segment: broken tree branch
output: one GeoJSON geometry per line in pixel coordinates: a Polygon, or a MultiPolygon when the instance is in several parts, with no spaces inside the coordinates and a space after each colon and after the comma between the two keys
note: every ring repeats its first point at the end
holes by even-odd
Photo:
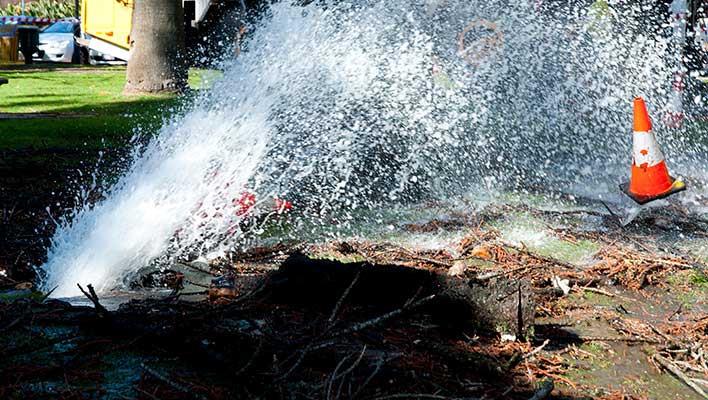
{"type": "Polygon", "coordinates": [[[705,399],[708,399],[708,394],[705,393],[705,391],[682,372],[680,368],[667,358],[662,356],[659,354],[654,354],[653,359],[663,367],[669,371],[677,378],[692,389],[702,397],[705,399]]]}

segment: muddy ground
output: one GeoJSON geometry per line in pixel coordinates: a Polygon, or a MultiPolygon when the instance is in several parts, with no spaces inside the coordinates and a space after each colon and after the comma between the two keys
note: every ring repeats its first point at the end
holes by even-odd
{"type": "Polygon", "coordinates": [[[8,277],[17,281],[33,281],[36,277],[36,272],[33,267],[42,263],[46,256],[46,249],[58,219],[71,212],[77,202],[94,201],[100,197],[102,184],[112,175],[108,172],[125,165],[125,150],[106,149],[74,150],[51,148],[36,149],[26,148],[21,150],[14,149],[0,150],[0,270],[8,277]],[[91,182],[95,175],[99,181],[96,190],[90,190],[82,195],[82,189],[92,187],[91,182]]]}
{"type": "Polygon", "coordinates": [[[552,208],[515,201],[499,202],[467,211],[453,211],[399,226],[402,236],[372,241],[352,240],[314,244],[286,243],[236,254],[209,264],[184,261],[170,271],[139,281],[142,286],[129,302],[118,294],[94,297],[86,287],[87,297],[69,302],[49,299],[29,288],[34,266],[42,260],[52,225],[45,225],[48,203],[58,212],[70,206],[74,195],[68,183],[78,175],[69,155],[33,153],[5,159],[2,167],[2,215],[0,257],[0,398],[245,398],[476,399],[703,398],[708,390],[708,277],[705,273],[708,221],[675,200],[643,211],[630,223],[623,226],[620,216],[594,201],[573,200],[552,208]],[[521,333],[508,326],[490,326],[462,311],[433,305],[431,288],[408,280],[405,272],[395,272],[380,286],[370,286],[359,274],[331,285],[314,279],[313,286],[292,290],[279,270],[285,261],[290,265],[392,267],[422,271],[456,280],[472,288],[505,281],[525,283],[534,300],[534,323],[521,333]],[[445,241],[447,246],[416,245],[416,238],[445,241]]]}

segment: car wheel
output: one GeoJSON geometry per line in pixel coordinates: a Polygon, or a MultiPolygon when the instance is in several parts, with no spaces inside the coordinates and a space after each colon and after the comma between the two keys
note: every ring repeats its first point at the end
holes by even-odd
{"type": "Polygon", "coordinates": [[[90,64],[89,51],[84,47],[80,47],[80,63],[83,65],[88,65],[90,64]]]}
{"type": "Polygon", "coordinates": [[[77,45],[75,43],[73,50],[71,61],[72,64],[81,64],[81,48],[77,45]]]}

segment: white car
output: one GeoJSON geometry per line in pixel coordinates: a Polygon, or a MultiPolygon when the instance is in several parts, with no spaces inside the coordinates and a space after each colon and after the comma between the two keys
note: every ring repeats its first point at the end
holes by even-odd
{"type": "Polygon", "coordinates": [[[39,51],[33,55],[33,60],[38,61],[45,61],[61,63],[79,63],[81,60],[81,50],[75,40],[75,36],[80,35],[80,24],[76,19],[70,20],[60,20],[49,26],[39,33],[39,51]]]}

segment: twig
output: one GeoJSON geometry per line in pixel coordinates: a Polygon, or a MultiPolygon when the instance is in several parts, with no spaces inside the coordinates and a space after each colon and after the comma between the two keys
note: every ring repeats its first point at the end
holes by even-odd
{"type": "Polygon", "coordinates": [[[662,259],[658,259],[646,258],[647,261],[662,265],[669,266],[673,266],[685,268],[692,268],[691,264],[662,259]]]}
{"type": "Polygon", "coordinates": [[[586,336],[580,335],[576,336],[572,335],[567,336],[547,336],[537,337],[534,339],[540,339],[545,338],[557,340],[561,340],[575,342],[588,342],[592,341],[605,342],[617,342],[640,343],[645,343],[662,344],[666,342],[659,340],[650,338],[638,337],[616,337],[594,336],[586,336]]]}
{"type": "Polygon", "coordinates": [[[331,397],[332,386],[336,380],[338,375],[338,371],[351,356],[352,355],[346,355],[337,365],[334,370],[330,376],[326,381],[325,388],[325,399],[329,400],[331,397]]]}
{"type": "Polygon", "coordinates": [[[107,315],[109,314],[108,310],[100,304],[98,297],[92,285],[88,284],[87,286],[89,293],[86,292],[81,285],[77,283],[77,285],[81,292],[93,303],[96,310],[97,311],[102,314],[107,315]]]}
{"type": "Polygon", "coordinates": [[[565,268],[575,270],[580,270],[580,268],[572,264],[550,257],[543,256],[529,251],[523,243],[521,244],[525,247],[519,247],[505,242],[502,246],[510,248],[535,259],[544,262],[564,267],[565,268]]]}
{"type": "Polygon", "coordinates": [[[571,289],[572,291],[582,293],[586,291],[601,294],[608,297],[616,297],[616,295],[612,293],[606,291],[602,289],[589,287],[581,287],[573,286],[571,289]]]}
{"type": "Polygon", "coordinates": [[[21,322],[24,317],[24,315],[20,315],[19,317],[15,319],[5,326],[1,328],[0,329],[0,333],[2,333],[10,329],[16,325],[20,322],[21,322]]]}
{"type": "MultiPolygon", "coordinates": [[[[514,268],[510,270],[503,271],[489,275],[479,276],[475,278],[478,281],[488,281],[499,277],[513,274],[520,271],[528,270],[532,269],[549,268],[547,265],[539,265],[533,266],[529,265],[525,265],[521,267],[514,268]]],[[[503,264],[492,260],[486,260],[488,261],[492,261],[498,264],[503,264]]],[[[473,258],[478,258],[476,257],[470,257],[473,258]]]]}
{"type": "Polygon", "coordinates": [[[154,400],[160,400],[160,399],[146,391],[141,389],[137,387],[136,386],[135,390],[145,395],[154,400]]]}
{"type": "Polygon", "coordinates": [[[695,378],[690,378],[691,380],[692,381],[698,384],[700,384],[704,386],[708,387],[708,381],[703,379],[695,378]]]}
{"type": "Polygon", "coordinates": [[[439,395],[427,394],[400,393],[402,394],[387,395],[374,398],[373,400],[401,399],[430,399],[449,400],[454,398],[439,395]]]}
{"type": "Polygon", "coordinates": [[[363,358],[366,353],[367,347],[368,346],[364,345],[360,354],[356,361],[346,370],[341,373],[337,376],[334,378],[337,379],[342,378],[352,372],[359,364],[363,358]]]}
{"type": "Polygon", "coordinates": [[[659,330],[653,325],[649,323],[646,324],[651,328],[652,332],[653,331],[657,334],[664,338],[666,341],[670,343],[673,342],[673,339],[659,330]]]}
{"type": "Polygon", "coordinates": [[[50,291],[43,295],[43,296],[40,301],[40,302],[44,302],[58,287],[58,286],[53,287],[50,291]]]}
{"type": "Polygon", "coordinates": [[[453,263],[445,261],[435,259],[418,255],[412,252],[405,249],[401,249],[410,256],[409,257],[435,265],[437,265],[449,268],[453,266],[453,263]]]}
{"type": "Polygon", "coordinates": [[[521,359],[521,361],[525,360],[537,354],[541,351],[550,343],[550,339],[546,339],[541,345],[530,352],[524,355],[521,359]]]}
{"type": "Polygon", "coordinates": [[[657,362],[663,367],[668,370],[676,377],[688,386],[705,399],[708,399],[708,394],[705,393],[702,388],[701,388],[687,376],[672,362],[668,359],[664,357],[659,354],[654,354],[653,359],[657,362]]]}
{"type": "Polygon", "coordinates": [[[526,360],[541,351],[550,341],[550,339],[546,339],[542,345],[535,349],[525,355],[520,352],[515,352],[505,365],[505,370],[510,370],[514,368],[518,365],[523,361],[526,360]]]}
{"type": "Polygon", "coordinates": [[[258,345],[253,354],[247,363],[234,374],[238,376],[245,372],[254,362],[260,353],[262,349],[264,342],[265,341],[261,338],[258,345]]]}
{"type": "Polygon", "coordinates": [[[335,319],[344,301],[356,283],[359,279],[361,274],[361,270],[359,270],[349,286],[346,289],[336,304],[328,320],[328,324],[331,326],[334,322],[335,319]]]}
{"type": "Polygon", "coordinates": [[[434,299],[437,295],[431,295],[416,301],[413,301],[418,293],[406,302],[403,307],[380,316],[354,325],[348,328],[329,334],[329,329],[308,344],[305,348],[299,351],[299,357],[291,367],[277,379],[280,381],[284,381],[302,362],[307,354],[311,351],[318,350],[334,344],[334,339],[347,334],[354,333],[369,327],[380,323],[397,316],[411,309],[427,303],[434,299]],[[318,341],[326,337],[326,340],[318,342],[318,341]]]}
{"type": "Polygon", "coordinates": [[[201,273],[212,276],[216,276],[219,275],[208,270],[206,270],[196,265],[194,265],[190,262],[185,262],[183,263],[179,263],[178,265],[187,267],[188,268],[201,273]]]}
{"type": "Polygon", "coordinates": [[[341,336],[350,333],[354,333],[397,316],[410,309],[418,307],[431,301],[437,296],[434,294],[411,303],[410,300],[401,308],[372,319],[358,323],[343,331],[333,334],[333,336],[341,336]]]}
{"type": "Polygon", "coordinates": [[[143,363],[141,363],[141,367],[148,373],[155,378],[173,388],[181,392],[191,394],[196,398],[205,398],[202,396],[198,396],[193,393],[188,389],[178,383],[174,382],[158,372],[149,367],[143,363]]]}
{"type": "Polygon", "coordinates": [[[344,381],[343,377],[345,377],[350,373],[358,366],[366,352],[368,346],[364,345],[363,348],[358,357],[352,364],[351,366],[344,371],[340,373],[337,372],[350,357],[350,356],[345,357],[337,366],[332,374],[326,387],[326,398],[329,399],[332,391],[332,386],[337,379],[342,379],[338,388],[336,397],[334,399],[339,398],[344,381]]]}
{"type": "Polygon", "coordinates": [[[188,284],[199,287],[207,289],[211,288],[210,287],[210,285],[201,284],[196,282],[194,282],[188,279],[184,279],[185,283],[188,284]]]}
{"type": "MultiPolygon", "coordinates": [[[[382,367],[386,362],[385,357],[381,357],[377,363],[375,369],[359,387],[355,393],[351,397],[352,400],[357,398],[379,372],[382,367]]],[[[396,358],[395,356],[391,359],[396,358]]]]}
{"type": "Polygon", "coordinates": [[[600,201],[601,203],[610,214],[612,216],[615,218],[615,222],[620,229],[624,230],[625,228],[620,217],[603,201],[600,201]]]}
{"type": "Polygon", "coordinates": [[[579,287],[574,285],[570,290],[581,293],[585,291],[591,292],[603,295],[608,297],[615,298],[615,297],[623,300],[632,302],[636,302],[636,299],[632,299],[632,298],[612,293],[607,291],[603,289],[586,286],[579,287]]]}
{"type": "Polygon", "coordinates": [[[544,399],[551,394],[554,388],[554,383],[552,379],[548,378],[541,384],[541,386],[529,400],[540,400],[544,399]]]}
{"type": "Polygon", "coordinates": [[[682,313],[683,305],[683,303],[680,303],[678,307],[667,319],[667,321],[671,321],[672,318],[677,315],[682,313]]]}
{"type": "Polygon", "coordinates": [[[200,291],[190,292],[180,293],[181,298],[182,297],[189,296],[199,296],[206,295],[208,294],[208,290],[202,290],[204,291],[200,291]]]}
{"type": "MultiPolygon", "coordinates": [[[[321,348],[323,345],[316,346],[314,341],[312,341],[303,349],[299,351],[300,355],[290,368],[284,373],[278,377],[278,381],[284,381],[290,374],[296,370],[303,361],[306,355],[312,350],[317,348],[321,348]]],[[[290,358],[292,357],[287,357],[290,358]]]]}
{"type": "Polygon", "coordinates": [[[705,373],[705,371],[701,368],[694,366],[689,363],[685,361],[680,361],[676,360],[672,362],[678,366],[682,367],[684,371],[691,371],[701,373],[705,373]]]}

